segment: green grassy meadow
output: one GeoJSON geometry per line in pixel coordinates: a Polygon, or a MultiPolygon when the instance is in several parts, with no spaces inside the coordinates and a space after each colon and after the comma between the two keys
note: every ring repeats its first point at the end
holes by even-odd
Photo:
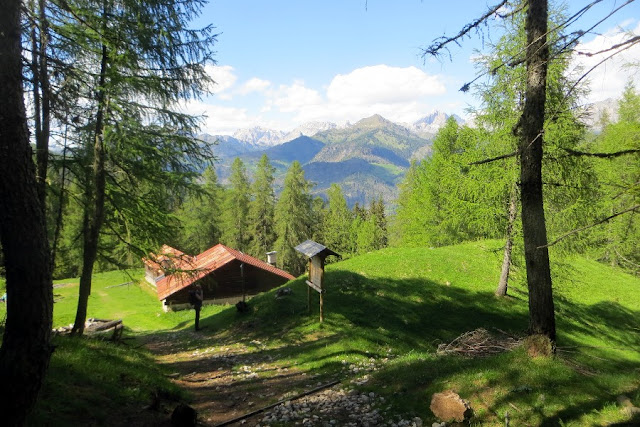
{"type": "MultiPolygon", "coordinates": [[[[232,307],[205,306],[201,317],[206,332],[197,339],[179,332],[193,327],[193,311],[163,313],[159,302],[148,285],[138,284],[142,271],[96,274],[89,304],[89,317],[114,319],[123,318],[126,328],[124,344],[58,337],[44,393],[33,418],[37,420],[60,412],[60,401],[73,402],[73,406],[92,407],[108,395],[121,404],[147,405],[152,394],[162,393],[181,400],[190,398],[170,382],[148,352],[139,347],[149,338],[178,340],[181,350],[193,351],[222,346],[242,346],[282,367],[294,367],[322,379],[339,379],[346,386],[375,392],[386,399],[380,410],[390,419],[396,414],[421,417],[428,425],[435,420],[428,407],[432,393],[452,389],[471,402],[475,412],[472,425],[503,425],[507,411],[512,425],[601,425],[631,421],[616,404],[617,395],[626,394],[636,405],[640,405],[640,279],[587,259],[575,258],[554,263],[554,287],[558,328],[557,357],[531,359],[522,348],[495,356],[479,358],[435,354],[438,346],[478,327],[524,337],[528,323],[526,289],[522,272],[514,272],[507,298],[494,297],[502,255],[499,241],[486,241],[441,248],[389,248],[326,266],[325,322],[318,323],[318,294],[312,294],[311,313],[307,307],[307,288],[302,277],[287,284],[294,292],[281,299],[275,299],[273,290],[250,300],[251,313],[241,314],[232,307]],[[75,386],[69,389],[61,386],[71,380],[75,386]],[[134,284],[112,287],[133,280],[134,284]]],[[[62,280],[55,286],[54,326],[67,325],[74,319],[78,280],[62,280]]],[[[74,425],[72,412],[64,413],[61,424],[74,425]]],[[[94,423],[110,425],[103,416],[92,416],[94,423]]]]}

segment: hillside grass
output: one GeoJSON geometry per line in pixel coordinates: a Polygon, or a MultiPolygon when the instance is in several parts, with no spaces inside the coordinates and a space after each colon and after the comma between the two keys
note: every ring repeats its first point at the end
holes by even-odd
{"type": "MultiPolygon", "coordinates": [[[[515,272],[507,298],[496,298],[493,294],[497,282],[501,257],[500,242],[487,241],[440,248],[389,248],[326,266],[325,322],[318,323],[318,294],[313,293],[310,314],[307,308],[307,288],[304,276],[286,284],[294,293],[281,299],[274,299],[274,291],[250,299],[251,313],[239,314],[234,307],[205,306],[202,313],[203,335],[196,339],[179,331],[193,327],[193,311],[164,313],[152,290],[144,284],[117,285],[142,276],[142,271],[96,274],[89,306],[89,317],[125,319],[126,335],[137,338],[124,345],[58,338],[45,390],[57,390],[56,395],[44,391],[34,419],[58,412],[53,398],[88,407],[97,405],[100,399],[116,394],[116,402],[138,402],[138,407],[155,392],[184,398],[151,362],[150,354],[134,348],[149,338],[173,340],[185,351],[243,347],[281,367],[294,367],[322,380],[337,378],[346,386],[375,392],[386,399],[379,409],[387,415],[420,416],[427,424],[435,420],[428,407],[432,393],[452,389],[473,404],[476,425],[503,425],[506,411],[513,425],[603,425],[630,420],[616,405],[616,396],[626,393],[637,406],[640,402],[640,279],[580,257],[554,263],[554,287],[558,328],[557,357],[550,359],[530,359],[522,349],[484,358],[436,355],[437,344],[447,343],[463,333],[480,328],[524,336],[528,323],[526,289],[522,272],[515,272]],[[108,362],[106,371],[94,374],[89,368],[108,362]],[[81,384],[68,389],[61,386],[77,379],[81,384]],[[83,387],[95,389],[90,400],[83,387]]],[[[77,281],[67,280],[55,287],[54,324],[58,327],[72,322],[77,295],[77,281]]],[[[108,424],[102,417],[95,416],[93,423],[108,424]]]]}

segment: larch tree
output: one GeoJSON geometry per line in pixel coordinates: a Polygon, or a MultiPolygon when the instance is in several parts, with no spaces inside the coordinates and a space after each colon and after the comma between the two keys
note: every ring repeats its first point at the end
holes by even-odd
{"type": "MultiPolygon", "coordinates": [[[[163,219],[151,220],[148,216],[161,211],[152,207],[161,207],[161,201],[156,200],[159,186],[189,185],[197,175],[196,167],[204,161],[207,154],[193,136],[199,124],[198,118],[180,112],[178,102],[201,95],[211,81],[203,67],[211,61],[211,46],[215,38],[211,27],[195,30],[189,27],[191,20],[198,15],[202,1],[147,1],[80,0],[64,2],[63,12],[66,25],[58,27],[59,36],[69,41],[68,55],[63,59],[74,63],[78,74],[82,79],[80,104],[84,107],[84,168],[77,178],[84,188],[83,257],[77,312],[72,332],[79,335],[83,333],[91,287],[91,278],[99,251],[104,222],[115,212],[122,220],[121,227],[130,232],[132,220],[127,212],[138,218],[142,217],[150,228],[142,233],[142,242],[154,234],[153,230],[161,230],[163,219]],[[151,182],[156,185],[139,186],[143,182],[151,182]]],[[[127,236],[114,226],[109,229],[118,239],[127,242],[127,236]]]]}
{"type": "Polygon", "coordinates": [[[53,305],[51,271],[44,212],[39,196],[32,150],[30,146],[23,92],[21,49],[21,1],[9,1],[4,3],[0,21],[0,96],[0,193],[0,240],[6,272],[7,311],[0,356],[1,395],[0,406],[3,424],[11,426],[24,425],[26,417],[34,404],[46,373],[53,348],[50,343],[53,305]]]}
{"type": "MultiPolygon", "coordinates": [[[[548,93],[548,72],[550,64],[562,55],[572,50],[585,32],[580,31],[567,35],[557,50],[550,52],[548,17],[548,0],[531,0],[513,3],[505,0],[489,8],[485,14],[462,28],[457,35],[436,39],[431,46],[423,50],[423,55],[438,55],[447,50],[449,45],[460,41],[492,19],[501,19],[521,10],[525,10],[524,41],[518,50],[519,54],[511,56],[508,61],[502,61],[498,67],[507,67],[513,64],[525,64],[525,82],[522,112],[512,131],[517,139],[516,151],[510,154],[506,153],[492,160],[516,157],[518,161],[521,202],[521,217],[523,232],[524,252],[529,293],[529,333],[546,336],[551,342],[555,342],[556,334],[554,309],[547,234],[547,225],[543,193],[543,160],[545,149],[546,130],[553,128],[553,120],[545,130],[546,109],[548,93]]],[[[577,21],[598,2],[591,2],[577,12],[554,27],[554,31],[566,28],[577,21]]],[[[603,51],[608,54],[612,51],[620,52],[633,44],[640,42],[640,37],[633,37],[620,44],[603,51]]],[[[569,147],[558,147],[557,153],[563,151],[569,153],[577,151],[569,147]]],[[[571,95],[577,85],[563,89],[565,96],[571,95]]],[[[558,110],[549,112],[549,118],[559,119],[558,110]]],[[[627,2],[609,14],[615,13],[631,2],[627,2]]],[[[462,86],[463,91],[469,90],[471,83],[462,86]]],[[[592,29],[604,21],[600,19],[592,29]]],[[[495,72],[499,68],[492,68],[489,73],[495,72]]]]}

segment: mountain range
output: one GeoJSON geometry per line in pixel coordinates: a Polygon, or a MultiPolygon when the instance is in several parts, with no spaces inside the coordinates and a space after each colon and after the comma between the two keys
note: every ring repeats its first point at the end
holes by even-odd
{"type": "MultiPolygon", "coordinates": [[[[202,135],[201,139],[212,144],[212,149],[217,158],[216,170],[222,183],[228,178],[231,164],[236,157],[241,157],[251,175],[261,155],[266,154],[276,169],[276,191],[281,189],[285,173],[293,161],[299,161],[303,166],[306,178],[314,183],[313,194],[323,196],[332,183],[340,184],[350,206],[356,203],[367,205],[374,199],[380,197],[389,205],[397,199],[397,185],[403,178],[412,160],[421,160],[430,154],[432,137],[450,116],[445,113],[437,111],[411,124],[395,123],[377,114],[354,123],[341,126],[326,122],[310,122],[289,132],[276,131],[257,127],[237,131],[231,136],[202,135]]],[[[460,124],[464,122],[460,117],[453,115],[460,124]]]]}

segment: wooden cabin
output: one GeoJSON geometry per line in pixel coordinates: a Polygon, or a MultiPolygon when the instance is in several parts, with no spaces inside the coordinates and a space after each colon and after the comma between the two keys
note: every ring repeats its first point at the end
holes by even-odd
{"type": "Polygon", "coordinates": [[[189,256],[174,248],[164,245],[159,256],[153,255],[145,259],[146,279],[156,287],[159,300],[161,300],[165,311],[190,308],[189,299],[189,292],[196,283],[201,283],[204,295],[204,304],[220,304],[235,303],[242,300],[244,296],[252,296],[279,286],[296,277],[265,262],[224,245],[219,244],[196,256],[189,256]]]}

